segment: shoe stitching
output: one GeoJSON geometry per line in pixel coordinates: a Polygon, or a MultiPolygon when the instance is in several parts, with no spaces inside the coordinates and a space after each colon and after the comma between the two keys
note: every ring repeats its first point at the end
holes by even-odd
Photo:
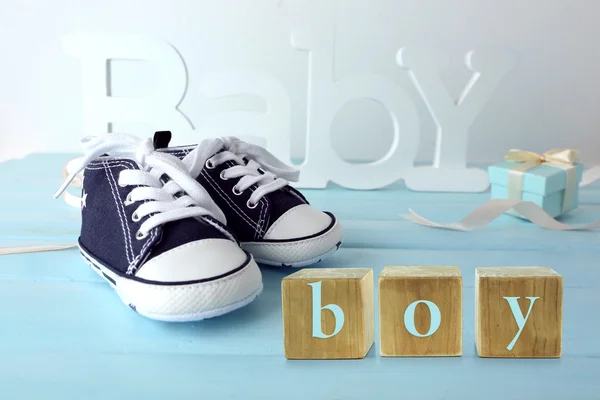
{"type": "MultiPolygon", "coordinates": [[[[138,268],[138,263],[144,254],[146,249],[153,243],[158,233],[158,229],[154,227],[150,232],[149,236],[142,246],[139,254],[137,254],[129,264],[127,269],[126,274],[133,274],[138,268]]],[[[131,162],[127,160],[123,160],[123,162],[119,163],[119,166],[123,166],[125,169],[132,170],[136,169],[135,165],[131,162]]],[[[144,204],[150,202],[147,200],[143,200],[144,204]]],[[[138,188],[142,185],[134,185],[138,188]]]]}
{"type": "MultiPolygon", "coordinates": [[[[111,162],[106,162],[102,163],[107,165],[106,166],[111,168],[113,167],[120,166],[126,168],[130,166],[129,164],[125,164],[125,160],[121,161],[117,162],[119,163],[111,162]]],[[[93,166],[88,166],[87,165],[86,170],[101,170],[105,168],[104,165],[95,165],[93,166]]],[[[127,168],[130,169],[132,168],[127,168]]]]}
{"type": "MultiPolygon", "coordinates": [[[[266,215],[266,212],[268,208],[268,201],[265,196],[259,200],[259,201],[261,205],[261,210],[259,214],[259,217],[255,231],[254,238],[255,239],[259,239],[265,231],[264,230],[264,222],[263,215],[266,215]]],[[[253,194],[255,190],[257,190],[251,187],[249,188],[253,194]]]]}
{"type": "Polygon", "coordinates": [[[261,225],[264,211],[266,207],[265,206],[261,198],[261,210],[259,214],[259,218],[257,224],[257,228],[255,229],[254,238],[255,239],[259,238],[258,237],[259,228],[260,229],[262,229],[261,225]]]}
{"type": "MultiPolygon", "coordinates": [[[[134,273],[137,269],[136,265],[148,247],[153,242],[157,235],[157,228],[151,230],[150,235],[142,247],[139,254],[135,255],[133,251],[133,246],[131,240],[129,241],[131,248],[132,258],[131,260],[129,256],[126,249],[126,253],[127,259],[129,263],[126,273],[130,274],[134,273]]],[[[108,166],[112,169],[114,167],[121,167],[125,169],[132,170],[136,169],[134,164],[126,160],[120,160],[117,162],[102,162],[108,166]]],[[[93,170],[105,169],[104,167],[100,168],[91,167],[93,168],[85,168],[93,170]]],[[[109,179],[109,183],[113,192],[113,199],[115,196],[112,184],[109,179]]],[[[145,200],[142,202],[146,203],[149,201],[145,200]]],[[[117,206],[117,210],[119,211],[120,207],[117,206]]],[[[119,216],[121,220],[121,215],[119,212],[119,216]]],[[[140,187],[140,185],[136,185],[136,187],[140,187]]],[[[115,202],[119,202],[116,199],[115,202]]],[[[122,211],[125,213],[125,210],[122,211]]]]}
{"type": "Polygon", "coordinates": [[[125,243],[125,251],[128,263],[131,263],[134,256],[133,254],[133,250],[128,247],[128,242],[131,247],[133,245],[130,241],[131,237],[127,237],[127,232],[131,233],[128,228],[128,224],[125,223],[126,215],[124,219],[121,214],[120,207],[120,202],[118,201],[118,197],[112,182],[112,170],[109,169],[107,165],[105,165],[105,171],[111,190],[114,199],[122,229],[125,243]],[[129,250],[131,253],[131,258],[128,252],[129,250]]]}
{"type": "MultiPolygon", "coordinates": [[[[266,214],[266,210],[268,209],[268,200],[264,197],[259,200],[261,204],[261,210],[259,214],[259,218],[257,222],[256,221],[256,226],[254,230],[254,239],[258,239],[265,233],[264,228],[264,224],[261,224],[261,221],[263,221],[263,214],[266,214]]],[[[224,164],[230,167],[234,167],[238,165],[232,161],[229,161],[224,164]]],[[[256,189],[250,187],[250,189],[253,194],[256,189]]],[[[253,219],[248,216],[248,218],[253,219]]]]}
{"type": "Polygon", "coordinates": [[[105,164],[112,165],[110,164],[117,163],[125,163],[125,162],[130,164],[136,168],[136,163],[134,163],[134,161],[129,158],[116,158],[104,159],[100,158],[99,160],[91,161],[86,168],[90,167],[91,166],[101,166],[105,164]]]}
{"type": "Polygon", "coordinates": [[[261,235],[258,236],[261,237],[266,233],[266,224],[265,226],[266,219],[265,221],[264,217],[267,217],[268,213],[267,212],[269,209],[269,201],[267,197],[266,196],[262,198],[261,199],[261,203],[264,199],[263,207],[264,211],[263,223],[262,222],[261,229],[261,235]]]}
{"type": "Polygon", "coordinates": [[[208,179],[206,180],[228,204],[232,210],[254,229],[256,229],[256,223],[236,205],[218,185],[213,179],[206,171],[202,170],[201,174],[208,179]]]}
{"type": "MultiPolygon", "coordinates": [[[[118,197],[115,192],[115,189],[110,179],[108,179],[112,194],[116,204],[125,239],[126,256],[129,263],[126,274],[133,274],[138,268],[137,264],[147,249],[155,240],[158,234],[158,230],[156,227],[150,231],[150,236],[143,245],[140,251],[140,253],[134,256],[132,243],[130,238],[129,242],[133,259],[131,259],[127,251],[127,236],[124,229],[123,219],[120,212],[118,197]]],[[[112,175],[112,167],[121,167],[125,169],[133,170],[137,168],[132,161],[121,159],[116,160],[109,160],[90,163],[86,168],[86,170],[105,170],[108,177],[108,172],[107,168],[111,168],[111,177],[112,175]]],[[[190,152],[189,150],[185,150],[186,154],[190,152]]],[[[144,200],[144,204],[149,201],[144,200]]],[[[129,233],[128,225],[126,225],[129,233]]],[[[136,187],[140,187],[138,184],[136,187]]]]}
{"type": "Polygon", "coordinates": [[[158,229],[156,228],[155,228],[151,230],[150,236],[144,244],[141,249],[140,252],[136,258],[130,263],[128,267],[127,274],[131,274],[135,273],[138,268],[137,264],[141,257],[142,256],[149,245],[154,242],[155,237],[156,239],[158,229]]]}

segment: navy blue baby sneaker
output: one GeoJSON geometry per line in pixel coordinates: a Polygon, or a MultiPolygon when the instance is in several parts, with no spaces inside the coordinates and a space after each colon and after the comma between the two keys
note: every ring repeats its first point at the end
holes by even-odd
{"type": "MultiPolygon", "coordinates": [[[[202,185],[189,176],[188,167],[175,156],[155,150],[152,139],[142,140],[126,134],[107,134],[83,139],[84,157],[54,196],[59,196],[79,172],[83,171],[81,207],[82,224],[78,244],[84,260],[113,287],[124,303],[142,315],[152,319],[168,321],[193,321],[222,315],[250,303],[261,291],[263,286],[261,273],[251,254],[243,249],[226,223],[227,218],[202,185]]],[[[285,227],[275,237],[280,238],[290,229],[285,227]]]]}
{"type": "Polygon", "coordinates": [[[167,131],[156,133],[154,139],[156,147],[181,159],[188,168],[189,172],[209,193],[224,213],[229,227],[240,242],[242,248],[250,252],[258,263],[276,266],[289,266],[300,267],[318,262],[335,252],[341,245],[343,238],[343,227],[333,214],[320,211],[313,207],[300,192],[289,185],[288,181],[297,181],[299,172],[282,162],[262,147],[247,143],[233,137],[206,139],[197,145],[177,147],[167,147],[172,134],[167,131]]]}

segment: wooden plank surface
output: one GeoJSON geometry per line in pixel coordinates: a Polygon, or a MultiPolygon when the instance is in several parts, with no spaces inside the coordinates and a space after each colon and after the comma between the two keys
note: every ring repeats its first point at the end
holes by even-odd
{"type": "MultiPolygon", "coordinates": [[[[375,277],[388,265],[460,265],[463,281],[463,356],[458,358],[380,358],[377,341],[364,360],[332,361],[288,361],[283,355],[280,282],[293,270],[264,268],[265,292],[249,306],[221,318],[190,324],[168,324],[146,320],[123,305],[111,288],[82,262],[76,250],[29,254],[0,256],[0,398],[74,398],[157,398],[365,399],[369,398],[470,399],[572,398],[600,400],[600,342],[597,338],[600,327],[600,232],[550,232],[511,217],[503,217],[487,228],[471,233],[443,231],[417,226],[398,217],[411,208],[429,218],[445,222],[458,220],[487,200],[489,194],[451,194],[413,193],[397,185],[378,191],[361,192],[339,189],[303,191],[316,206],[336,212],[346,229],[346,240],[338,253],[318,266],[329,267],[373,268],[375,277]],[[505,360],[477,358],[474,346],[474,275],[476,266],[548,266],[564,276],[563,357],[555,360],[505,360]]],[[[75,242],[79,227],[78,211],[51,197],[61,181],[61,167],[70,155],[37,155],[0,164],[0,246],[75,242]]],[[[600,186],[594,184],[581,192],[582,207],[564,220],[570,223],[583,223],[600,217],[600,186]]]]}

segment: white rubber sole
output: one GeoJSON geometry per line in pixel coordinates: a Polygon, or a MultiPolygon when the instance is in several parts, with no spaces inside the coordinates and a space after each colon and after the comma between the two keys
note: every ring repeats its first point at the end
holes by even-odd
{"type": "Polygon", "coordinates": [[[262,275],[258,266],[253,259],[244,267],[232,274],[219,279],[204,282],[185,284],[155,284],[127,278],[115,273],[100,263],[80,248],[82,257],[87,264],[111,285],[124,303],[141,315],[151,319],[172,322],[182,322],[197,321],[220,316],[238,309],[250,303],[261,293],[263,288],[262,275]]]}
{"type": "Polygon", "coordinates": [[[241,243],[241,247],[252,254],[257,263],[274,266],[291,267],[302,267],[316,263],[336,252],[341,245],[343,238],[343,229],[337,220],[332,227],[321,235],[302,240],[290,241],[279,241],[247,242],[241,243]]]}

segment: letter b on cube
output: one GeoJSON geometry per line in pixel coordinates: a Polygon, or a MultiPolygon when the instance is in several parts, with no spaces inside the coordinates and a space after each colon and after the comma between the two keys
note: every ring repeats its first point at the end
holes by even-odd
{"type": "Polygon", "coordinates": [[[374,312],[373,275],[372,269],[349,269],[340,268],[332,269],[306,268],[288,276],[282,280],[282,302],[285,356],[289,359],[353,359],[364,358],[374,342],[374,312]]]}
{"type": "Polygon", "coordinates": [[[562,348],[562,312],[563,280],[561,276],[550,268],[542,267],[490,267],[476,269],[475,284],[475,335],[477,351],[480,357],[545,358],[557,358],[561,356],[562,348]]]}
{"type": "Polygon", "coordinates": [[[379,295],[380,355],[385,356],[458,356],[462,354],[462,276],[458,267],[431,266],[399,266],[385,268],[380,275],[378,283],[379,295]]]}

